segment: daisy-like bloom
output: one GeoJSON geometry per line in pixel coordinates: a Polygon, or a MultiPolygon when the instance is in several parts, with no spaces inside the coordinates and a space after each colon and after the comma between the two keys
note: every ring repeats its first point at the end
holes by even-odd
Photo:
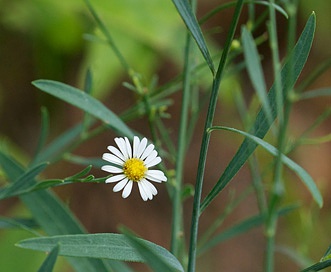
{"type": "Polygon", "coordinates": [[[132,148],[131,145],[127,137],[114,139],[118,147],[108,146],[107,149],[112,153],[103,153],[102,159],[109,162],[113,165],[104,165],[101,169],[114,175],[106,180],[106,183],[111,183],[118,182],[113,189],[114,193],[122,190],[122,197],[127,198],[132,191],[133,183],[137,183],[141,197],[145,202],[149,199],[152,200],[157,193],[155,186],[150,181],[159,183],[167,181],[167,179],[163,172],[159,170],[151,170],[150,168],[160,163],[161,159],[155,149],[153,144],[147,145],[147,141],[146,137],[141,140],[136,136],[134,136],[132,148]]]}

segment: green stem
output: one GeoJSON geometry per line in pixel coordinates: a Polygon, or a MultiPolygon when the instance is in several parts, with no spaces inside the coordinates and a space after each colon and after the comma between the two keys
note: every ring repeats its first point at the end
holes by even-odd
{"type": "Polygon", "coordinates": [[[192,214],[190,238],[188,268],[188,272],[194,272],[196,264],[197,244],[198,229],[200,213],[200,209],[201,199],[203,180],[207,155],[208,147],[210,139],[210,134],[208,130],[212,125],[216,107],[218,97],[218,93],[221,80],[230,48],[234,35],[235,31],[243,5],[244,0],[238,0],[236,6],[235,11],[233,17],[224,48],[216,75],[213,81],[212,90],[208,109],[205,124],[200,152],[197,174],[192,214]]]}
{"type": "Polygon", "coordinates": [[[112,49],[119,60],[121,64],[126,71],[127,72],[129,72],[130,68],[129,65],[122,54],[112,38],[107,28],[102,21],[94,9],[89,0],[84,0],[88,8],[96,22],[98,26],[106,38],[108,43],[112,49]]]}
{"type": "MultiPolygon", "coordinates": [[[[173,220],[172,225],[171,251],[175,256],[179,257],[181,249],[184,244],[183,225],[183,210],[181,198],[183,179],[184,160],[186,151],[187,141],[188,114],[190,97],[191,85],[191,78],[192,68],[190,55],[192,50],[192,37],[188,32],[187,34],[185,52],[184,68],[183,79],[183,88],[182,103],[180,121],[178,140],[178,147],[176,161],[176,174],[172,207],[173,220]]],[[[196,10],[196,0],[191,1],[192,10],[196,10]]]]}
{"type": "Polygon", "coordinates": [[[270,38],[270,47],[272,55],[272,59],[274,76],[275,80],[276,98],[277,111],[280,125],[282,124],[283,120],[284,119],[282,109],[283,111],[283,97],[281,85],[281,76],[280,78],[281,65],[279,59],[279,54],[277,34],[276,16],[275,11],[274,4],[275,0],[269,0],[270,4],[269,6],[269,10],[270,22],[268,23],[268,27],[270,38]]]}

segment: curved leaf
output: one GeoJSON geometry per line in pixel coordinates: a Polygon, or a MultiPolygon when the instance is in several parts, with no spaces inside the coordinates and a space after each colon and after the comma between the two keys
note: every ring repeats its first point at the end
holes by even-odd
{"type": "MultiPolygon", "coordinates": [[[[322,196],[317,187],[314,181],[311,177],[304,169],[289,158],[286,155],[282,154],[281,159],[283,163],[297,174],[306,186],[312,195],[317,204],[321,207],[323,206],[323,200],[322,196]]],[[[235,132],[240,134],[253,141],[262,147],[270,153],[275,156],[278,156],[279,151],[273,146],[259,138],[255,136],[237,129],[227,127],[219,126],[218,127],[214,127],[210,130],[219,129],[235,132]]]]}
{"type": "Polygon", "coordinates": [[[49,80],[37,80],[32,82],[33,85],[39,89],[60,99],[79,108],[97,118],[107,124],[115,131],[121,134],[129,137],[133,137],[133,134],[129,127],[115,114],[111,111],[99,101],[88,94],[78,89],[60,82],[49,80]]]}
{"type": "Polygon", "coordinates": [[[151,248],[147,246],[143,240],[138,238],[128,231],[128,230],[124,229],[122,231],[130,243],[137,251],[145,261],[153,270],[154,271],[163,272],[180,271],[184,271],[183,269],[177,260],[175,260],[171,262],[168,261],[166,257],[163,253],[157,251],[151,250],[151,248]]]}
{"type": "MultiPolygon", "coordinates": [[[[49,237],[33,238],[20,241],[17,246],[30,249],[42,251],[50,251],[53,247],[59,243],[61,245],[59,255],[75,257],[86,257],[124,261],[141,262],[145,262],[145,259],[141,255],[131,244],[132,240],[129,240],[124,234],[105,233],[107,234],[88,234],[66,235],[49,237]]],[[[162,256],[163,261],[173,269],[170,271],[184,271],[176,258],[168,251],[162,247],[148,241],[139,238],[135,238],[135,241],[141,246],[156,256],[162,256]]]]}

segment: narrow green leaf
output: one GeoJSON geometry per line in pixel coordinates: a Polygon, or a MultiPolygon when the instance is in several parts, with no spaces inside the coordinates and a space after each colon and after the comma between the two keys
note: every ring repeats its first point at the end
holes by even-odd
{"type": "Polygon", "coordinates": [[[327,260],[331,259],[331,245],[330,245],[322,258],[323,262],[325,260],[327,260]]]}
{"type": "Polygon", "coordinates": [[[41,164],[36,166],[29,170],[19,177],[16,181],[5,187],[0,189],[0,200],[3,199],[19,195],[20,194],[24,193],[28,190],[33,188],[35,184],[35,182],[34,178],[44,170],[48,164],[49,163],[43,163],[41,164]]]}
{"type": "Polygon", "coordinates": [[[60,82],[48,80],[38,80],[31,83],[39,89],[60,99],[79,108],[97,118],[105,123],[111,127],[115,131],[122,135],[133,137],[133,134],[129,127],[115,114],[106,107],[99,101],[88,94],[78,89],[60,82]]]}
{"type": "Polygon", "coordinates": [[[154,271],[163,272],[180,271],[184,271],[180,263],[170,252],[166,251],[161,251],[155,250],[147,245],[144,240],[138,238],[126,229],[122,229],[123,233],[130,243],[136,250],[144,260],[154,271]]]}
{"type": "MultiPolygon", "coordinates": [[[[306,186],[312,195],[317,204],[321,207],[323,206],[323,199],[321,194],[316,184],[312,178],[304,169],[289,158],[286,155],[282,154],[281,157],[282,162],[299,176],[302,181],[306,186]]],[[[261,146],[271,154],[277,157],[279,155],[279,151],[275,147],[264,141],[262,139],[248,133],[232,128],[220,126],[211,128],[211,130],[219,129],[224,130],[235,132],[240,134],[253,141],[257,144],[261,146]]]]}
{"type": "Polygon", "coordinates": [[[267,95],[266,84],[265,82],[259,55],[253,38],[251,34],[246,27],[242,27],[242,42],[244,55],[246,63],[246,67],[252,84],[256,92],[256,93],[260,100],[262,105],[262,108],[265,112],[267,118],[270,124],[273,123],[271,110],[269,102],[267,95]]]}
{"type": "MultiPolygon", "coordinates": [[[[289,59],[286,63],[281,72],[282,92],[292,89],[306,62],[313,40],[316,22],[315,14],[313,13],[309,18],[303,31],[289,59]],[[294,67],[289,67],[290,63],[294,67]],[[289,69],[293,72],[288,73],[289,69]],[[289,74],[292,76],[288,79],[289,74]]],[[[203,201],[200,208],[200,212],[202,212],[233,178],[257,147],[257,144],[247,139],[245,139],[232,159],[216,184],[203,201]]],[[[260,138],[264,137],[270,128],[270,124],[267,119],[264,110],[259,110],[251,133],[260,138]]],[[[269,103],[271,107],[273,121],[277,115],[276,103],[273,102],[276,100],[276,92],[274,84],[268,94],[269,103]]],[[[286,98],[286,95],[282,96],[286,98]]]]}
{"type": "Polygon", "coordinates": [[[192,9],[190,5],[187,0],[172,0],[184,22],[197,44],[212,73],[214,74],[215,70],[213,62],[208,49],[204,38],[198,22],[195,15],[192,11],[192,9]]]}
{"type": "MultiPolygon", "coordinates": [[[[61,245],[59,255],[77,257],[85,257],[109,259],[116,260],[138,262],[145,262],[144,258],[140,254],[140,252],[131,245],[132,239],[128,239],[125,235],[121,234],[105,233],[106,234],[99,233],[101,234],[88,234],[66,235],[49,237],[33,238],[20,241],[16,246],[29,249],[43,251],[50,251],[58,242],[61,245]]],[[[183,270],[177,259],[164,248],[148,241],[141,239],[135,238],[135,245],[138,245],[158,256],[159,259],[161,255],[163,260],[173,269],[169,271],[183,271],[183,270]]]]}
{"type": "Polygon", "coordinates": [[[327,259],[329,260],[319,262],[301,271],[302,272],[313,272],[323,270],[323,269],[331,266],[331,259],[327,259]]]}
{"type": "Polygon", "coordinates": [[[47,257],[40,268],[39,267],[38,272],[52,272],[58,255],[60,246],[58,245],[56,245],[51,251],[48,255],[47,257]]]}

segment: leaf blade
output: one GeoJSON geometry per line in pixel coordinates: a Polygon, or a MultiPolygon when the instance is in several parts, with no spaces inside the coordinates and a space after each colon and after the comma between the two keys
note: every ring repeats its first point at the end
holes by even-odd
{"type": "Polygon", "coordinates": [[[60,246],[58,245],[56,245],[51,251],[41,266],[38,270],[38,272],[52,272],[58,255],[60,246]]]}
{"type": "Polygon", "coordinates": [[[199,24],[187,0],[172,0],[172,1],[177,9],[185,24],[188,29],[193,37],[209,67],[212,73],[214,74],[215,70],[213,62],[208,49],[199,24]]]}
{"type": "Polygon", "coordinates": [[[142,240],[138,238],[131,233],[127,229],[122,229],[123,233],[130,243],[137,251],[145,261],[154,271],[165,272],[177,271],[184,272],[183,268],[178,261],[173,255],[168,255],[171,253],[164,255],[165,252],[154,251],[150,248],[146,246],[146,244],[142,242],[142,240]]]}
{"type": "Polygon", "coordinates": [[[63,83],[55,81],[49,80],[37,80],[32,82],[33,85],[39,89],[60,99],[79,108],[97,118],[102,121],[106,124],[110,126],[113,130],[121,134],[129,137],[133,137],[133,134],[131,130],[119,117],[106,107],[99,101],[88,94],[78,89],[63,83]]]}
{"type": "MultiPolygon", "coordinates": [[[[30,238],[19,242],[17,246],[30,249],[42,251],[48,251],[58,243],[61,245],[59,255],[75,257],[86,257],[110,259],[112,260],[123,261],[143,262],[145,261],[137,250],[132,247],[130,242],[126,236],[122,234],[108,233],[100,233],[96,234],[85,234],[65,235],[49,237],[30,238]]],[[[146,240],[136,238],[139,244],[148,249],[164,256],[167,262],[172,268],[177,267],[181,267],[177,259],[164,248],[146,240]]],[[[180,270],[171,270],[174,271],[183,271],[182,269],[180,270]]]]}
{"type": "MultiPolygon", "coordinates": [[[[302,181],[306,186],[310,192],[314,199],[317,204],[321,207],[323,206],[323,198],[315,183],[312,178],[304,169],[289,158],[285,155],[281,153],[281,159],[284,164],[298,175],[302,181]]],[[[253,141],[262,147],[274,156],[278,156],[278,150],[273,146],[266,142],[260,138],[240,130],[232,128],[220,126],[212,129],[220,129],[235,132],[240,134],[253,141]]]]}

